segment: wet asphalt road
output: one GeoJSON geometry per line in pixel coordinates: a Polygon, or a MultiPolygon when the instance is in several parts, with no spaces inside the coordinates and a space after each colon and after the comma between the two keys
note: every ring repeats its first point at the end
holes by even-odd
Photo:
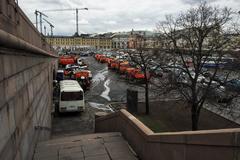
{"type": "Polygon", "coordinates": [[[94,133],[94,113],[100,111],[106,111],[108,112],[113,110],[105,105],[112,102],[126,102],[126,92],[127,88],[132,88],[137,89],[140,93],[144,91],[142,87],[137,87],[136,85],[130,84],[123,78],[118,74],[113,71],[109,70],[106,64],[99,63],[92,57],[86,57],[84,61],[89,65],[89,70],[91,70],[93,75],[91,89],[85,92],[86,107],[86,111],[82,113],[69,113],[63,114],[55,113],[53,118],[52,125],[52,138],[60,137],[64,136],[80,134],[94,133]]]}
{"type": "MultiPolygon", "coordinates": [[[[127,98],[127,89],[132,89],[138,91],[138,97],[139,101],[143,101],[144,99],[144,89],[143,84],[136,83],[130,82],[126,80],[124,75],[121,75],[117,73],[113,70],[109,70],[107,66],[107,64],[100,63],[96,61],[93,57],[89,57],[84,60],[88,63],[89,67],[93,74],[92,85],[90,91],[86,91],[86,99],[88,102],[105,103],[105,104],[111,102],[121,102],[125,103],[127,98]]],[[[149,93],[150,99],[155,98],[155,94],[152,89],[151,91],[152,86],[150,84],[150,89],[149,93]]]]}
{"type": "MultiPolygon", "coordinates": [[[[52,126],[52,134],[53,138],[61,136],[92,133],[94,132],[94,113],[100,111],[110,112],[114,110],[105,105],[114,102],[126,102],[126,91],[128,88],[131,89],[138,90],[138,97],[140,101],[144,99],[144,88],[134,84],[128,82],[118,74],[113,71],[108,69],[107,65],[98,62],[92,57],[86,57],[85,61],[89,66],[89,68],[92,72],[93,76],[91,88],[90,90],[85,92],[86,107],[86,111],[80,114],[76,113],[58,114],[54,114],[52,126]]],[[[219,112],[214,110],[214,106],[206,104],[206,108],[208,108],[214,112],[219,112]]],[[[179,96],[171,93],[167,97],[171,99],[179,96]]],[[[150,88],[150,100],[152,96],[154,100],[156,97],[150,88]]],[[[224,111],[224,117],[228,117],[227,111],[225,115],[224,111]]],[[[235,114],[239,115],[239,109],[235,114]]]]}
{"type": "Polygon", "coordinates": [[[125,102],[126,100],[126,91],[129,86],[126,81],[125,81],[119,77],[121,76],[108,69],[107,65],[97,62],[94,58],[90,57],[85,61],[89,64],[89,69],[91,70],[93,74],[92,85],[90,90],[86,92],[86,100],[89,102],[103,103],[114,102],[125,102]]]}

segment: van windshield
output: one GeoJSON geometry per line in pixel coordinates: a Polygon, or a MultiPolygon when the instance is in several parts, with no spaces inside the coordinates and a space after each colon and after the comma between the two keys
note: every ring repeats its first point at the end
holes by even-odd
{"type": "Polygon", "coordinates": [[[83,93],[81,92],[62,92],[61,95],[61,101],[70,101],[83,100],[83,93]]]}

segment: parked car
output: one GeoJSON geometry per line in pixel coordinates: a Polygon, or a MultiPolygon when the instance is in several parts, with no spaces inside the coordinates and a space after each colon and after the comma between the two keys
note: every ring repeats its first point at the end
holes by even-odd
{"type": "Polygon", "coordinates": [[[162,77],[163,75],[163,71],[164,73],[163,69],[162,69],[157,66],[154,66],[150,68],[150,73],[154,76],[158,77],[162,77]]]}
{"type": "Polygon", "coordinates": [[[58,70],[57,72],[56,79],[58,82],[62,80],[64,80],[64,70],[58,70]]]}
{"type": "Polygon", "coordinates": [[[226,81],[225,87],[226,85],[227,90],[236,92],[240,92],[240,80],[238,79],[233,79],[231,80],[227,82],[226,81]]]}
{"type": "MultiPolygon", "coordinates": [[[[219,103],[227,103],[231,101],[233,97],[231,93],[227,91],[225,87],[221,85],[216,81],[212,81],[212,82],[209,88],[208,93],[208,99],[211,99],[219,103]]],[[[208,84],[207,82],[203,82],[203,88],[206,88],[208,84]]]]}
{"type": "Polygon", "coordinates": [[[226,79],[226,77],[221,75],[217,75],[213,77],[213,80],[216,81],[222,85],[225,83],[226,79]]]}

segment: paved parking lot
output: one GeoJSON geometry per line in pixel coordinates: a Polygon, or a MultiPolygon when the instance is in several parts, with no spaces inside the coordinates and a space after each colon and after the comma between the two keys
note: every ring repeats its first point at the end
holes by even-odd
{"type": "MultiPolygon", "coordinates": [[[[85,92],[86,107],[86,111],[80,114],[76,113],[59,114],[55,114],[53,121],[52,133],[53,137],[56,137],[68,135],[85,134],[94,132],[94,113],[100,111],[109,112],[113,112],[115,109],[108,105],[110,103],[121,104],[126,102],[126,91],[129,87],[129,89],[133,89],[138,91],[138,97],[140,101],[144,101],[144,88],[132,83],[130,83],[127,81],[120,75],[111,70],[109,70],[106,64],[99,63],[92,57],[86,57],[85,62],[89,65],[89,69],[92,71],[93,77],[92,82],[91,89],[85,92]]],[[[174,99],[180,95],[171,93],[162,97],[157,96],[155,91],[150,89],[150,99],[156,99],[156,97],[160,99],[166,97],[169,99],[174,99]]],[[[218,112],[210,105],[206,102],[206,107],[214,112],[218,112]]],[[[230,114],[222,114],[226,117],[230,114]]],[[[118,109],[121,108],[121,105],[118,105],[118,109]]],[[[239,109],[237,113],[239,116],[239,109]]]]}
{"type": "Polygon", "coordinates": [[[109,112],[113,112],[114,110],[113,108],[109,107],[109,103],[126,103],[126,92],[127,88],[133,88],[138,91],[143,93],[143,88],[129,83],[123,79],[117,74],[112,71],[109,71],[106,64],[99,63],[92,57],[86,57],[85,62],[89,65],[89,69],[92,71],[93,77],[92,82],[91,89],[85,92],[86,107],[86,111],[82,113],[70,113],[60,114],[58,113],[54,114],[53,122],[52,127],[52,138],[57,137],[73,135],[81,134],[94,133],[94,113],[100,111],[109,112]]]}

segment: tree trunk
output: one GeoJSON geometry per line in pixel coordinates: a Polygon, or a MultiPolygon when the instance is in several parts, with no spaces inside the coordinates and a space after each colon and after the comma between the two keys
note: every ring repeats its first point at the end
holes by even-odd
{"type": "Polygon", "coordinates": [[[148,83],[146,83],[145,90],[145,101],[146,111],[146,115],[150,114],[149,113],[149,95],[148,91],[149,93],[148,87],[148,83]]]}
{"type": "Polygon", "coordinates": [[[194,131],[198,130],[199,115],[200,115],[197,111],[197,105],[196,104],[192,104],[191,116],[192,118],[192,130],[194,131]]]}
{"type": "Polygon", "coordinates": [[[145,114],[148,115],[149,113],[149,87],[148,80],[146,76],[148,75],[145,73],[145,106],[146,110],[145,114]]]}

